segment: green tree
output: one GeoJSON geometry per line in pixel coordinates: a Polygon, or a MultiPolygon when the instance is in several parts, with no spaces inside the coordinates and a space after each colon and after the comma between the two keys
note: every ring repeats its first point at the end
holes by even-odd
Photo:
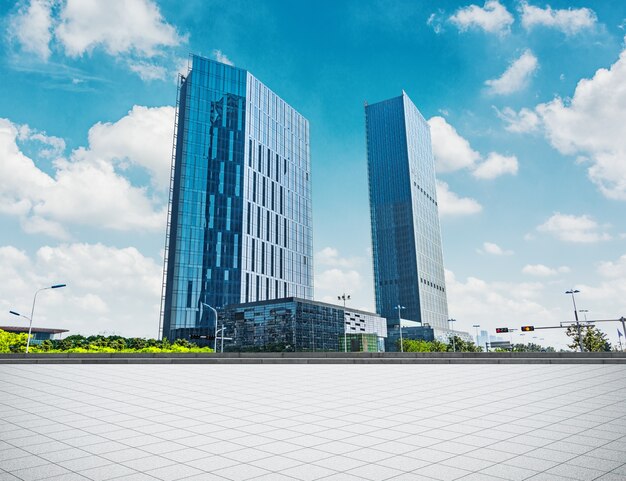
{"type": "Polygon", "coordinates": [[[28,338],[28,333],[13,333],[1,330],[0,331],[0,353],[25,352],[28,338]]]}
{"type": "MultiPolygon", "coordinates": [[[[593,352],[598,352],[611,351],[611,346],[606,334],[595,326],[590,324],[580,326],[580,331],[582,339],[582,346],[584,351],[593,352]]],[[[572,343],[567,346],[573,350],[579,350],[580,343],[579,338],[578,329],[576,325],[571,325],[567,328],[566,335],[572,339],[572,343]]]]}
{"type": "Polygon", "coordinates": [[[533,343],[523,344],[520,343],[512,345],[512,351],[515,352],[556,352],[556,348],[548,346],[546,347],[533,343]]]}

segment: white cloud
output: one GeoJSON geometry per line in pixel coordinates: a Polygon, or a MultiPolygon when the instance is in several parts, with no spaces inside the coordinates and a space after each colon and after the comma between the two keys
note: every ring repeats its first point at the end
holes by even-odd
{"type": "Polygon", "coordinates": [[[551,268],[542,264],[535,264],[533,265],[529,264],[524,266],[522,270],[523,273],[526,274],[539,277],[548,277],[557,275],[559,273],[567,273],[571,270],[566,266],[562,266],[558,268],[551,268]]]}
{"type": "Polygon", "coordinates": [[[525,1],[520,4],[521,18],[521,22],[524,28],[529,30],[537,26],[541,26],[558,29],[568,35],[576,34],[585,29],[589,29],[594,27],[597,21],[596,15],[594,11],[588,8],[552,9],[548,4],[545,9],[530,5],[525,1]]]}
{"type": "MultiPolygon", "coordinates": [[[[314,264],[315,268],[314,282],[315,290],[315,299],[337,305],[343,302],[337,298],[343,294],[350,295],[351,299],[347,302],[348,306],[373,312],[371,284],[372,278],[372,267],[371,262],[365,262],[365,257],[357,256],[343,257],[338,249],[331,247],[326,247],[315,254],[314,264]]],[[[368,258],[371,258],[371,252],[368,252],[368,258]]]]}
{"type": "Polygon", "coordinates": [[[537,227],[537,231],[550,233],[558,239],[563,241],[577,243],[593,243],[612,239],[608,233],[604,232],[602,227],[597,222],[587,215],[578,216],[562,214],[557,212],[548,219],[542,224],[537,227]]]}
{"type": "Polygon", "coordinates": [[[220,50],[217,49],[213,51],[213,55],[215,59],[219,62],[232,66],[234,66],[234,63],[220,50]]]}
{"type": "Polygon", "coordinates": [[[483,253],[499,256],[512,255],[514,252],[511,250],[504,250],[498,245],[494,243],[488,242],[484,242],[482,248],[477,251],[483,253]]]}
{"type": "Polygon", "coordinates": [[[56,29],[56,36],[69,56],[80,56],[97,48],[102,48],[111,55],[132,53],[145,57],[152,57],[160,53],[162,48],[179,45],[182,40],[175,28],[165,22],[156,4],[150,0],[112,0],[105,2],[94,0],[67,0],[60,10],[60,23],[56,29]]]}
{"type": "Polygon", "coordinates": [[[516,156],[506,156],[493,152],[488,155],[486,160],[476,167],[472,174],[475,177],[481,179],[493,179],[505,174],[516,175],[518,171],[518,162],[516,156]]]}
{"type": "Polygon", "coordinates": [[[75,149],[69,158],[58,157],[53,163],[54,171],[52,176],[43,171],[19,149],[20,133],[23,139],[32,136],[27,126],[18,127],[7,119],[0,119],[0,212],[19,217],[23,229],[29,233],[42,233],[63,239],[69,238],[68,227],[74,224],[114,230],[162,230],[165,220],[165,199],[150,193],[147,186],[135,185],[120,173],[129,165],[137,165],[147,171],[157,192],[162,192],[167,183],[169,169],[173,126],[173,107],[154,108],[134,107],[128,116],[113,124],[96,124],[89,132],[89,146],[75,149]]]}
{"type": "Polygon", "coordinates": [[[515,112],[512,108],[506,107],[501,111],[494,107],[499,118],[507,123],[506,124],[505,129],[510,132],[519,133],[527,133],[537,131],[541,124],[540,118],[535,111],[527,108],[522,108],[519,112],[515,112]]]}
{"type": "Polygon", "coordinates": [[[326,247],[315,254],[315,265],[348,268],[353,268],[359,266],[363,263],[364,259],[360,257],[342,257],[337,249],[332,247],[326,247]]]}
{"type": "Polygon", "coordinates": [[[120,165],[124,168],[125,163],[135,164],[147,169],[151,176],[155,187],[163,191],[169,186],[175,113],[175,109],[171,106],[155,107],[134,106],[125,117],[113,123],[96,123],[89,131],[89,150],[78,150],[76,154],[91,159],[95,158],[120,165]]]}
{"type": "Polygon", "coordinates": [[[32,53],[44,61],[48,61],[52,53],[77,57],[99,50],[119,59],[144,80],[162,80],[167,78],[167,68],[160,64],[169,62],[154,58],[171,55],[173,48],[188,40],[186,36],[181,36],[173,26],[166,22],[154,0],[48,0],[23,0],[15,13],[9,17],[8,36],[19,45],[22,51],[32,53]]]}
{"type": "Polygon", "coordinates": [[[165,67],[155,64],[149,62],[141,61],[135,61],[129,63],[129,69],[134,72],[138,74],[142,80],[146,81],[159,80],[164,80],[167,75],[167,71],[165,67]]]}
{"type": "Polygon", "coordinates": [[[435,116],[427,121],[430,127],[433,152],[436,163],[436,169],[438,173],[442,173],[451,172],[465,168],[472,168],[480,158],[480,154],[471,148],[470,143],[464,138],[457,133],[456,129],[449,124],[443,117],[435,116]]]}
{"type": "Polygon", "coordinates": [[[516,175],[518,170],[518,164],[516,156],[505,156],[492,151],[483,163],[480,153],[471,148],[470,143],[455,130],[443,117],[435,116],[428,121],[430,127],[433,152],[436,164],[437,173],[444,173],[457,171],[466,168],[473,171],[475,177],[481,179],[493,179],[502,175],[509,174],[516,175]]]}
{"type": "Polygon", "coordinates": [[[555,98],[551,101],[537,105],[534,111],[523,109],[517,114],[510,109],[505,109],[499,116],[509,123],[508,130],[520,132],[540,129],[553,147],[563,154],[576,156],[576,162],[585,162],[589,164],[588,173],[589,178],[605,197],[616,200],[626,200],[626,109],[626,50],[623,50],[618,60],[608,69],[604,68],[597,70],[592,78],[580,80],[571,99],[555,98]]]}
{"type": "Polygon", "coordinates": [[[525,88],[528,82],[539,66],[537,58],[530,50],[526,50],[517,60],[516,59],[498,79],[488,80],[484,83],[489,87],[490,92],[497,95],[505,95],[520,91],[525,88]]]}
{"type": "Polygon", "coordinates": [[[616,262],[608,261],[600,263],[598,267],[598,271],[603,277],[614,278],[621,278],[626,279],[626,254],[620,257],[616,262]]]}
{"type": "MultiPolygon", "coordinates": [[[[29,312],[34,289],[56,283],[67,283],[65,288],[39,294],[34,319],[34,326],[70,329],[70,334],[80,333],[90,335],[105,331],[130,336],[157,337],[162,269],[161,263],[144,256],[133,247],[116,248],[98,244],[86,244],[78,243],[53,247],[47,246],[41,247],[32,258],[22,251],[11,246],[0,247],[0,277],[11,280],[3,289],[0,295],[0,308],[6,313],[9,309],[29,312]]],[[[23,321],[13,318],[11,324],[19,325],[23,321]]]]}
{"type": "Polygon", "coordinates": [[[48,158],[53,159],[63,154],[66,147],[65,141],[59,137],[47,135],[45,132],[34,130],[26,125],[23,125],[18,127],[18,139],[22,141],[30,140],[44,145],[45,147],[38,149],[38,155],[44,158],[48,158]]]}
{"type": "Polygon", "coordinates": [[[588,156],[591,164],[588,170],[589,177],[606,197],[619,200],[626,200],[626,114],[626,50],[621,53],[619,60],[608,69],[599,69],[591,79],[584,79],[579,82],[570,102],[557,97],[550,102],[538,105],[535,109],[543,122],[545,134],[554,148],[563,154],[588,156]]]}
{"type": "Polygon", "coordinates": [[[51,9],[55,0],[32,0],[28,3],[23,1],[15,14],[9,17],[8,30],[9,37],[17,41],[20,45],[23,51],[34,54],[43,60],[47,60],[51,54],[49,45],[52,37],[52,16],[51,9]]]}
{"type": "Polygon", "coordinates": [[[437,181],[437,195],[439,211],[439,215],[443,217],[446,216],[469,215],[478,213],[482,211],[482,205],[472,198],[462,198],[450,190],[448,184],[441,181],[437,181]]]}
{"type": "Polygon", "coordinates": [[[474,277],[468,277],[464,282],[457,279],[453,272],[446,270],[446,285],[448,293],[449,313],[463,323],[455,327],[460,328],[464,325],[468,329],[473,323],[480,324],[481,329],[488,330],[490,334],[494,334],[495,327],[508,327],[515,328],[532,320],[536,321],[541,320],[541,324],[546,324],[552,321],[560,320],[557,312],[544,306],[542,296],[546,286],[538,282],[528,283],[490,282],[474,277]]]}
{"type": "Polygon", "coordinates": [[[455,14],[448,19],[462,31],[466,31],[470,28],[479,28],[490,33],[497,33],[502,34],[508,32],[514,21],[512,14],[497,0],[487,0],[483,7],[472,5],[458,9],[455,14]]]}

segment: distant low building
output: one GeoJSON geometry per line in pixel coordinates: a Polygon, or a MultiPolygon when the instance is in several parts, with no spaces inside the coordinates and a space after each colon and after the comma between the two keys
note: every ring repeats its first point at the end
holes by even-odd
{"type": "MultiPolygon", "coordinates": [[[[384,351],[384,340],[387,335],[386,320],[374,313],[346,308],[336,305],[294,297],[228,305],[218,311],[219,319],[217,328],[224,328],[224,337],[232,338],[224,342],[224,351],[300,351],[313,352],[317,351],[380,352],[384,351]]],[[[177,329],[175,333],[177,338],[189,338],[199,343],[213,344],[215,336],[213,331],[197,329],[177,329]]],[[[218,334],[218,347],[222,344],[218,334]]]]}
{"type": "MultiPolygon", "coordinates": [[[[31,337],[31,344],[40,344],[46,340],[53,340],[55,335],[60,335],[64,333],[68,332],[68,330],[62,329],[42,328],[38,327],[33,327],[31,330],[32,339],[31,337]]],[[[20,334],[29,332],[29,328],[22,326],[0,326],[0,330],[8,332],[20,334]]]]}

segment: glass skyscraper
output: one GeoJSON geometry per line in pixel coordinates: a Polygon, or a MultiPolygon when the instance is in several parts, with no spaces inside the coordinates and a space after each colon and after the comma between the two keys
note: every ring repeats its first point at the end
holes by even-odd
{"type": "Polygon", "coordinates": [[[306,299],[313,298],[311,189],[308,121],[255,77],[245,70],[193,55],[188,73],[180,78],[174,143],[161,320],[161,336],[169,338],[185,337],[190,330],[205,327],[210,330],[215,318],[209,307],[218,308],[226,305],[295,296],[306,299]]]}
{"type": "Polygon", "coordinates": [[[399,316],[438,328],[447,328],[448,313],[436,189],[435,169],[429,125],[404,91],[401,96],[365,106],[369,191],[370,203],[376,306],[378,312],[388,319],[389,324],[396,324],[399,316]]]}

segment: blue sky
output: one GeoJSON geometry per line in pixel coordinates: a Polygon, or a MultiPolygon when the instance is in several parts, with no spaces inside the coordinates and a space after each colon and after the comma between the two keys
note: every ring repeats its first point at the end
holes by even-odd
{"type": "MultiPolygon", "coordinates": [[[[450,312],[464,331],[477,323],[492,333],[495,326],[548,325],[572,318],[571,300],[563,292],[573,287],[581,291],[576,301],[593,319],[626,316],[626,55],[626,4],[620,1],[523,2],[519,1],[385,1],[301,2],[171,1],[27,0],[0,5],[0,62],[0,279],[0,312],[29,309],[34,290],[49,283],[67,282],[69,288],[40,295],[34,323],[84,333],[115,332],[127,335],[156,336],[158,322],[165,215],[177,73],[185,70],[190,51],[245,67],[310,120],[311,138],[316,299],[330,301],[343,292],[351,294],[354,307],[373,309],[363,104],[397,96],[404,89],[431,125],[439,182],[439,197],[450,312]]],[[[555,331],[540,331],[545,343],[563,347],[567,339],[555,331]]],[[[15,324],[19,319],[1,313],[0,324],[15,324]]],[[[615,343],[617,325],[602,325],[615,343]]]]}

